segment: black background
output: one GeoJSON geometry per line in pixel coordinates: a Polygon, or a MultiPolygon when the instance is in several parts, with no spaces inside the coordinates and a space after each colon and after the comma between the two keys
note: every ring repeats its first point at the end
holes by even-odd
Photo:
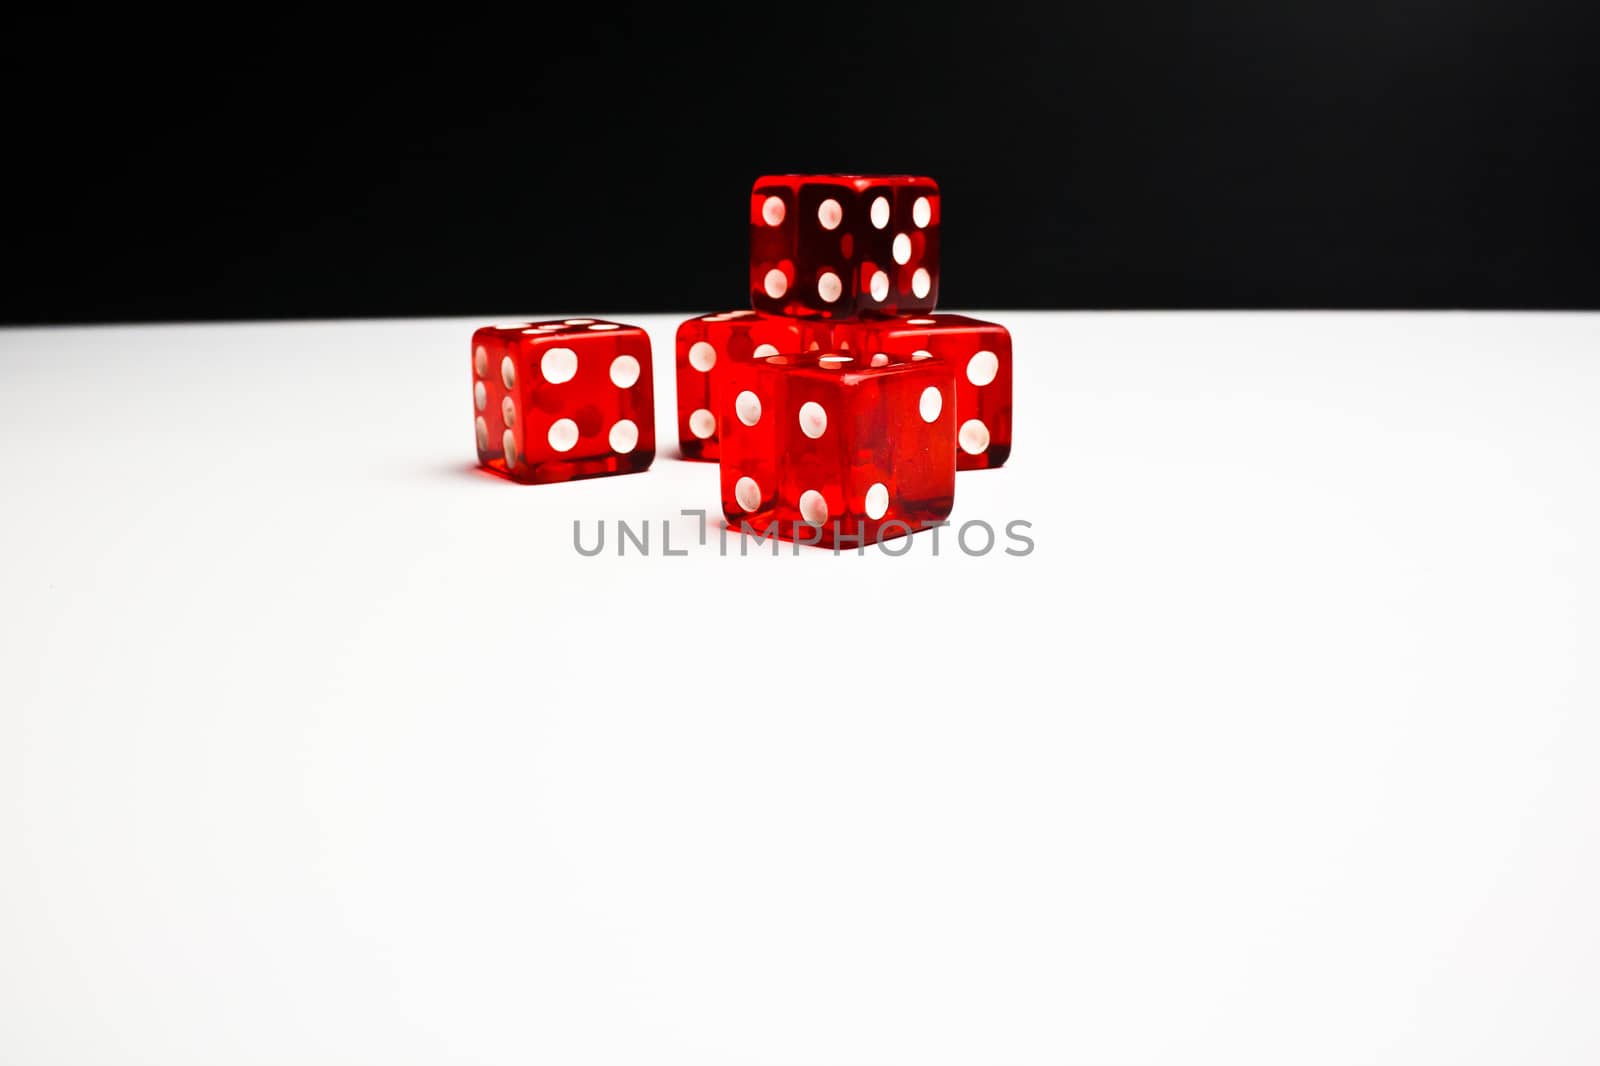
{"type": "Polygon", "coordinates": [[[696,311],[743,306],[747,189],[758,173],[790,170],[911,171],[935,176],[945,193],[944,307],[1600,307],[1597,22],[1578,2],[1343,3],[1281,0],[1265,4],[891,5],[572,6],[520,24],[439,8],[425,25],[395,14],[346,19],[285,9],[196,23],[73,12],[10,18],[4,79],[9,149],[0,315],[8,322],[559,312],[696,311]]]}

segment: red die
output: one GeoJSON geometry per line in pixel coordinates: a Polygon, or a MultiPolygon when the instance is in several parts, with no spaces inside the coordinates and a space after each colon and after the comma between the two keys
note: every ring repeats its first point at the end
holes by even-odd
{"type": "Polygon", "coordinates": [[[840,354],[809,352],[798,355],[778,355],[731,365],[723,382],[721,482],[723,509],[730,526],[819,544],[866,544],[902,535],[944,520],[952,508],[955,476],[955,416],[950,368],[934,357],[900,358],[878,353],[865,362],[840,354]]]}
{"type": "Polygon", "coordinates": [[[653,462],[655,445],[650,341],[643,329],[580,317],[563,321],[486,327],[473,333],[472,362],[477,447],[480,464],[520,482],[545,483],[645,470],[653,462]]]}
{"type": "Polygon", "coordinates": [[[959,470],[999,467],[1006,461],[1011,449],[1012,419],[1012,344],[1009,332],[1001,325],[955,314],[937,314],[928,316],[835,324],[832,333],[833,346],[857,356],[882,352],[898,356],[910,356],[922,350],[942,359],[954,372],[959,470]]]}
{"type": "Polygon", "coordinates": [[[924,176],[780,175],[759,178],[752,189],[750,281],[753,308],[774,314],[844,319],[860,313],[892,315],[930,311],[936,306],[939,278],[940,196],[936,182],[924,176]]]}
{"type": "Polygon", "coordinates": [[[828,328],[825,323],[761,314],[750,309],[704,315],[681,323],[676,334],[677,421],[681,452],[685,459],[716,461],[719,455],[717,413],[721,409],[720,386],[729,364],[767,355],[794,353],[829,342],[828,328]]]}

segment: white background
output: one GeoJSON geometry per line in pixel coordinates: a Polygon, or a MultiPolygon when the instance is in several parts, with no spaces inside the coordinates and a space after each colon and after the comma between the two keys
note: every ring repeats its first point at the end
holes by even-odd
{"type": "MultiPolygon", "coordinates": [[[[678,510],[717,507],[716,468],[662,456],[647,474],[527,488],[473,473],[468,320],[2,332],[0,346],[0,1062],[729,1064],[1222,1063],[1593,1063],[1600,1060],[1600,493],[1600,318],[1576,315],[999,315],[1016,334],[1016,452],[1004,470],[961,474],[953,523],[1032,521],[1032,555],[968,557],[919,533],[907,555],[720,558],[678,510]],[[652,556],[581,558],[572,548],[572,520],[652,519],[652,556]],[[660,520],[691,555],[659,555],[660,520]]],[[[651,316],[662,426],[671,425],[671,318],[651,316]]]]}

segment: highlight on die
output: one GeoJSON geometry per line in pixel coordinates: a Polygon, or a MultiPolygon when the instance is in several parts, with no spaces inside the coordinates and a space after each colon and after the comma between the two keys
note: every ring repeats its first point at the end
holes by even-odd
{"type": "MultiPolygon", "coordinates": [[[[683,460],[718,463],[721,506],[727,529],[758,529],[800,546],[859,548],[946,526],[954,505],[958,474],[1001,467],[1012,449],[1012,341],[1004,325],[937,311],[943,208],[938,184],[927,176],[789,175],[757,178],[749,198],[748,307],[696,316],[681,323],[674,338],[675,430],[683,460]]],[[[484,327],[474,333],[471,350],[475,435],[480,466],[511,481],[538,484],[647,471],[656,454],[651,342],[645,330],[623,323],[578,317],[484,327]]]]}

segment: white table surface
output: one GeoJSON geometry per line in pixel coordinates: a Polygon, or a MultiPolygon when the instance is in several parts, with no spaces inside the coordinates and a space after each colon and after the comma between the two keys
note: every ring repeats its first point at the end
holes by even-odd
{"type": "MultiPolygon", "coordinates": [[[[716,468],[662,456],[646,475],[521,487],[473,473],[468,341],[472,320],[0,331],[0,1062],[722,1064],[1228,1063],[1596,1063],[1600,1050],[1600,317],[1573,315],[994,314],[1016,334],[1016,452],[1006,469],[961,475],[953,523],[1031,521],[1034,553],[970,557],[921,533],[907,554],[720,557],[679,510],[717,507],[716,468]],[[685,557],[577,556],[572,521],[669,521],[685,557]]],[[[670,424],[672,317],[650,316],[661,420],[670,424]]]]}

